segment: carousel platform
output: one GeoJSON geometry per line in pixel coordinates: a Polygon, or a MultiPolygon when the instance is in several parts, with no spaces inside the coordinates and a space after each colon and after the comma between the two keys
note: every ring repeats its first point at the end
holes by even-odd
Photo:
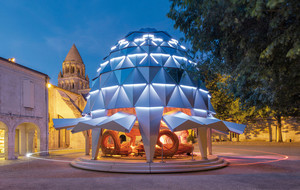
{"type": "Polygon", "coordinates": [[[86,156],[76,159],[69,164],[74,167],[82,169],[89,170],[107,172],[130,173],[169,173],[188,172],[203,171],[216,169],[226,167],[229,163],[223,159],[213,155],[210,155],[207,160],[201,160],[199,156],[196,156],[194,161],[190,157],[186,158],[170,158],[164,159],[163,164],[160,159],[154,159],[154,162],[148,164],[145,159],[139,158],[117,157],[102,157],[97,160],[91,160],[91,156],[86,156]]]}

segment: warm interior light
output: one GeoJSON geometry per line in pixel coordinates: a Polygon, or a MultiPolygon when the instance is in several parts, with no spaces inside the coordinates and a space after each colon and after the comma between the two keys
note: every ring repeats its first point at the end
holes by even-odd
{"type": "Polygon", "coordinates": [[[12,62],[15,62],[15,58],[9,58],[8,60],[12,62]]]}
{"type": "Polygon", "coordinates": [[[165,139],[161,136],[160,139],[160,141],[163,145],[165,143],[165,139]]]}
{"type": "Polygon", "coordinates": [[[0,153],[4,153],[4,147],[5,149],[4,142],[5,134],[5,130],[1,129],[0,130],[0,153]]]}

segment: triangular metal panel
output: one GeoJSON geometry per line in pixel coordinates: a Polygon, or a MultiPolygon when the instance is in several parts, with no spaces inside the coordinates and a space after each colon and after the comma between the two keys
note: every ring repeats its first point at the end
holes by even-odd
{"type": "Polygon", "coordinates": [[[98,96],[95,97],[96,100],[93,107],[93,110],[102,109],[106,108],[105,107],[104,100],[103,96],[102,91],[99,91],[98,96]]]}
{"type": "Polygon", "coordinates": [[[165,61],[164,67],[179,68],[181,68],[180,64],[171,56],[170,56],[166,62],[165,61]]]}
{"type": "Polygon", "coordinates": [[[168,115],[164,115],[163,118],[164,121],[167,125],[171,131],[177,131],[186,130],[199,127],[205,127],[204,123],[198,121],[194,119],[190,116],[180,111],[173,114],[168,115]]]}
{"type": "Polygon", "coordinates": [[[164,46],[165,47],[169,47],[169,44],[168,43],[164,41],[165,42],[163,42],[159,45],[163,47],[164,46]]]}
{"type": "Polygon", "coordinates": [[[112,86],[114,87],[110,87],[103,89],[102,90],[104,98],[105,105],[106,109],[108,105],[113,96],[119,88],[119,86],[112,86]]]}
{"type": "Polygon", "coordinates": [[[240,134],[244,134],[243,133],[246,127],[246,125],[234,123],[232,122],[222,121],[230,131],[240,134]]]}
{"type": "Polygon", "coordinates": [[[150,69],[149,67],[139,67],[137,68],[145,79],[146,79],[147,83],[149,83],[150,69]]]}
{"type": "Polygon", "coordinates": [[[186,118],[175,117],[172,115],[164,115],[163,117],[163,121],[167,124],[168,128],[173,132],[176,128],[187,121],[188,121],[188,118],[184,119],[186,118]]]}
{"type": "Polygon", "coordinates": [[[203,118],[206,118],[208,116],[207,111],[208,110],[205,110],[193,108],[192,110],[191,108],[191,114],[194,116],[199,116],[203,118]]]}
{"type": "Polygon", "coordinates": [[[128,98],[126,93],[122,86],[121,86],[119,91],[116,103],[116,106],[119,108],[126,108],[133,107],[132,100],[131,102],[129,98],[128,98]]]}
{"type": "MultiPolygon", "coordinates": [[[[136,119],[136,116],[134,115],[127,114],[129,115],[125,117],[120,117],[113,120],[113,121],[121,126],[125,129],[125,132],[130,132],[135,123],[136,119]]],[[[115,114],[109,119],[111,119],[117,114],[115,114]]],[[[120,113],[119,111],[118,113],[120,113]]],[[[124,112],[123,114],[125,114],[124,112]]]]}
{"type": "Polygon", "coordinates": [[[196,87],[196,85],[194,84],[186,71],[183,72],[179,85],[180,84],[181,85],[192,86],[196,87]]]}
{"type": "Polygon", "coordinates": [[[91,93],[89,94],[90,98],[90,110],[93,110],[93,107],[98,95],[99,95],[99,91],[98,91],[94,93],[91,93]]]}
{"type": "Polygon", "coordinates": [[[115,70],[113,71],[118,81],[118,84],[121,84],[123,82],[121,81],[122,75],[121,70],[115,70]]]}
{"type": "Polygon", "coordinates": [[[173,80],[171,76],[166,72],[164,68],[160,68],[157,73],[156,75],[151,82],[152,83],[170,84],[174,84],[176,83],[175,80],[173,80]]]}
{"type": "Polygon", "coordinates": [[[165,67],[164,70],[165,68],[166,73],[168,73],[171,78],[172,76],[172,78],[176,83],[177,84],[178,84],[182,75],[182,71],[180,69],[176,68],[169,68],[165,67]]]}
{"type": "MultiPolygon", "coordinates": [[[[169,47],[161,47],[163,50],[169,54],[174,55],[176,55],[176,49],[169,47]]],[[[173,46],[174,46],[174,45],[173,44],[173,46]]]]}
{"type": "Polygon", "coordinates": [[[132,65],[136,65],[134,66],[138,65],[137,60],[137,56],[135,55],[128,55],[127,58],[131,60],[130,61],[134,64],[132,65]]]}
{"type": "Polygon", "coordinates": [[[136,65],[134,64],[133,63],[127,56],[120,66],[119,65],[114,69],[120,69],[133,67],[136,65]]]}
{"type": "Polygon", "coordinates": [[[99,78],[100,78],[100,88],[102,88],[106,83],[106,81],[110,75],[110,73],[105,73],[101,74],[99,78]]]}
{"type": "Polygon", "coordinates": [[[134,85],[133,90],[133,105],[135,105],[138,100],[145,89],[148,85],[144,84],[146,85],[134,85]]]}
{"type": "Polygon", "coordinates": [[[135,107],[139,106],[140,107],[148,107],[152,106],[150,104],[150,92],[149,85],[147,85],[139,97],[135,104],[135,107]]]}
{"type": "Polygon", "coordinates": [[[136,116],[129,114],[121,112],[118,112],[111,116],[106,118],[106,119],[95,126],[95,127],[107,129],[116,131],[125,132],[127,133],[130,132],[135,122],[136,118],[136,116]]]}
{"type": "Polygon", "coordinates": [[[192,106],[190,102],[187,97],[186,97],[184,93],[178,85],[178,88],[181,96],[181,98],[184,104],[185,108],[192,108],[192,106]]]}
{"type": "Polygon", "coordinates": [[[176,51],[176,55],[184,57],[188,56],[182,51],[178,50],[176,51]]]}
{"type": "Polygon", "coordinates": [[[147,57],[143,58],[139,63],[137,66],[143,67],[147,67],[151,66],[150,58],[148,54],[147,57]]]}
{"type": "Polygon", "coordinates": [[[205,103],[201,94],[200,90],[196,90],[195,94],[194,107],[195,108],[206,110],[207,110],[207,107],[205,103]]]}
{"type": "Polygon", "coordinates": [[[162,59],[161,61],[162,57],[163,56],[156,54],[150,54],[150,59],[151,57],[150,62],[151,60],[151,66],[162,66],[162,59]]]}
{"type": "Polygon", "coordinates": [[[170,86],[172,85],[167,85],[165,86],[166,94],[166,105],[168,105],[168,103],[172,95],[174,90],[175,90],[176,86],[177,85],[172,86],[174,85],[170,86]]]}
{"type": "Polygon", "coordinates": [[[154,89],[155,91],[160,98],[161,102],[162,102],[163,106],[166,106],[166,86],[163,84],[152,84],[153,91],[154,89]]]}
{"type": "Polygon", "coordinates": [[[134,42],[130,42],[129,45],[129,47],[133,47],[138,45],[134,42]]]}
{"type": "Polygon", "coordinates": [[[94,83],[90,91],[91,92],[96,91],[94,90],[99,90],[100,86],[99,77],[94,81],[94,83]]]}
{"type": "Polygon", "coordinates": [[[126,56],[120,56],[122,57],[117,57],[110,60],[111,69],[114,70],[120,68],[120,67],[123,63],[125,59],[126,56]]]}
{"type": "Polygon", "coordinates": [[[116,108],[116,104],[120,89],[120,86],[116,91],[115,93],[111,98],[107,106],[107,109],[112,109],[116,108]]]}
{"type": "Polygon", "coordinates": [[[164,102],[162,100],[159,96],[158,93],[156,93],[155,89],[151,86],[153,85],[149,85],[150,88],[149,91],[150,89],[149,94],[150,92],[149,96],[150,94],[149,98],[150,102],[150,107],[164,106],[164,102]]]}
{"type": "Polygon", "coordinates": [[[170,55],[168,54],[164,54],[161,59],[162,62],[160,63],[164,66],[166,62],[170,57],[170,55]]]}
{"type": "Polygon", "coordinates": [[[190,103],[192,107],[194,107],[195,93],[197,89],[189,87],[190,86],[180,86],[180,88],[184,94],[186,98],[187,98],[190,103]]]}
{"type": "Polygon", "coordinates": [[[149,53],[160,53],[160,54],[165,52],[160,48],[162,47],[156,46],[150,46],[149,49],[149,53]]]}
{"type": "Polygon", "coordinates": [[[104,116],[102,117],[101,117],[85,121],[82,121],[77,124],[72,130],[72,133],[76,133],[88,130],[95,128],[100,128],[96,125],[102,123],[104,121],[108,118],[108,116],[104,116]]]}
{"type": "Polygon", "coordinates": [[[109,63],[105,65],[103,69],[101,69],[101,73],[103,73],[108,72],[112,70],[111,67],[111,65],[109,63]]]}
{"type": "Polygon", "coordinates": [[[78,124],[81,121],[86,121],[91,119],[91,117],[83,117],[79,118],[65,119],[53,119],[54,128],[59,129],[67,128],[69,127],[73,127],[73,126],[78,124]]]}
{"type": "Polygon", "coordinates": [[[167,101],[167,106],[170,107],[174,107],[183,108],[185,107],[180,94],[180,89],[179,91],[178,86],[176,86],[168,102],[167,101]]]}
{"type": "Polygon", "coordinates": [[[146,45],[145,47],[145,43],[144,46],[139,47],[142,49],[147,53],[149,52],[149,46],[146,45]]]}
{"type": "Polygon", "coordinates": [[[136,54],[147,53],[146,51],[141,48],[142,47],[136,46],[138,47],[134,47],[126,48],[126,55],[132,54],[136,54]]]}
{"type": "Polygon", "coordinates": [[[149,83],[153,83],[152,82],[154,78],[154,76],[155,78],[157,74],[160,70],[161,72],[162,67],[150,67],[149,79],[149,83]]]}
{"type": "Polygon", "coordinates": [[[104,87],[108,87],[112,86],[119,85],[118,79],[117,78],[114,72],[110,72],[109,75],[109,76],[104,85],[102,86],[104,87]]]}
{"type": "Polygon", "coordinates": [[[133,85],[123,85],[123,88],[125,92],[127,97],[131,103],[131,104],[133,108],[134,102],[133,95],[134,89],[133,85]]]}
{"type": "Polygon", "coordinates": [[[136,64],[134,65],[139,66],[140,66],[147,63],[148,58],[148,54],[144,53],[146,54],[137,54],[136,57],[136,64]]]}
{"type": "Polygon", "coordinates": [[[133,70],[128,76],[125,80],[123,84],[134,84],[147,83],[147,81],[140,72],[137,68],[134,68],[133,70]]]}
{"type": "Polygon", "coordinates": [[[121,80],[120,84],[123,84],[125,80],[126,80],[133,70],[135,68],[130,68],[126,69],[122,69],[121,72],[121,80]]]}

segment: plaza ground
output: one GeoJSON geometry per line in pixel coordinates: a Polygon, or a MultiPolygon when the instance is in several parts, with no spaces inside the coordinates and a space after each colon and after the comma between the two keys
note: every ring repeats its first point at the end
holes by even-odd
{"type": "Polygon", "coordinates": [[[82,151],[53,151],[49,157],[28,158],[24,157],[16,161],[6,160],[0,160],[0,189],[100,189],[137,189],[141,190],[146,189],[187,189],[271,189],[300,189],[300,143],[289,143],[245,142],[240,143],[234,142],[222,142],[213,144],[213,153],[222,157],[230,162],[229,166],[224,168],[215,170],[189,173],[153,174],[133,174],[111,173],[89,171],[77,169],[70,166],[69,162],[74,159],[83,155],[82,151]]]}

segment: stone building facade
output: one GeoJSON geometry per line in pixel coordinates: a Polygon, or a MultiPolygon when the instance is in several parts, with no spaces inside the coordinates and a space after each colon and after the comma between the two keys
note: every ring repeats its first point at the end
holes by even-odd
{"type": "Polygon", "coordinates": [[[49,89],[49,149],[68,148],[81,149],[85,148],[85,138],[86,134],[83,133],[73,134],[68,130],[64,129],[56,130],[53,126],[52,119],[59,118],[76,118],[81,117],[81,114],[86,104],[86,100],[85,96],[89,91],[89,79],[87,75],[85,75],[85,66],[79,53],[74,43],[62,64],[62,73],[60,70],[58,77],[58,85],[56,86],[52,85],[49,89]]]}
{"type": "Polygon", "coordinates": [[[0,57],[0,157],[4,157],[7,159],[15,159],[20,155],[24,155],[28,152],[36,152],[48,150],[48,90],[46,86],[50,78],[45,74],[0,57]]]}

